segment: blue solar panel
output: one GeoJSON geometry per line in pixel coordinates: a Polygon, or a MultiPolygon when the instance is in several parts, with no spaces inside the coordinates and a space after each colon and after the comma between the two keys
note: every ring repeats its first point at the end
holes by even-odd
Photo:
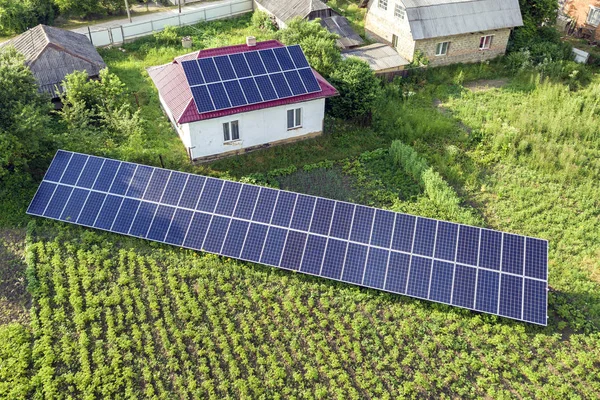
{"type": "Polygon", "coordinates": [[[279,64],[284,71],[296,69],[295,65],[292,60],[288,51],[286,47],[282,47],[280,48],[275,48],[274,47],[273,52],[279,63],[279,64]]]}
{"type": "Polygon", "coordinates": [[[218,82],[222,80],[215,64],[213,58],[201,58],[203,59],[198,59],[198,63],[202,72],[203,77],[207,84],[209,83],[218,82]]]}
{"type": "Polygon", "coordinates": [[[51,180],[44,179],[27,211],[31,214],[200,250],[343,281],[350,283],[539,324],[546,325],[547,291],[547,241],[381,210],[363,206],[245,184],[60,151],[47,172],[51,180]]]}
{"type": "Polygon", "coordinates": [[[297,71],[287,71],[283,73],[292,91],[293,95],[299,95],[307,93],[307,91],[304,86],[303,82],[299,75],[297,71]]]}
{"type": "Polygon", "coordinates": [[[288,50],[293,61],[297,69],[309,67],[308,61],[307,61],[305,56],[300,46],[298,45],[294,45],[292,46],[288,46],[287,49],[288,50]]]}
{"type": "Polygon", "coordinates": [[[199,86],[193,87],[191,89],[194,100],[198,110],[200,113],[207,112],[215,110],[215,106],[206,85],[199,86]]]}
{"type": "Polygon", "coordinates": [[[278,98],[278,96],[274,88],[270,78],[266,75],[258,76],[254,78],[263,100],[263,101],[267,101],[274,100],[278,98]]]}
{"type": "Polygon", "coordinates": [[[259,103],[263,101],[261,94],[257,85],[253,78],[240,79],[239,82],[249,104],[259,103]]]}
{"type": "Polygon", "coordinates": [[[235,72],[238,78],[247,77],[253,76],[244,56],[242,53],[235,54],[229,55],[230,60],[233,66],[235,72]]]}
{"type": "Polygon", "coordinates": [[[232,105],[226,92],[223,83],[214,83],[207,85],[210,95],[217,110],[224,109],[232,107],[232,105]]]}
{"type": "Polygon", "coordinates": [[[229,80],[236,79],[237,77],[232,65],[228,56],[218,56],[213,58],[218,71],[221,77],[221,80],[229,80]]]}
{"type": "Polygon", "coordinates": [[[182,64],[185,74],[188,80],[190,86],[199,85],[206,83],[205,82],[202,76],[197,60],[191,60],[189,61],[183,61],[182,64]]]}
{"type": "Polygon", "coordinates": [[[318,92],[322,90],[311,68],[305,68],[303,69],[297,70],[308,93],[318,92]]]}
{"type": "Polygon", "coordinates": [[[297,96],[309,93],[321,91],[321,87],[298,45],[290,48],[282,47],[220,56],[201,58],[196,60],[186,61],[182,63],[198,112],[203,113],[297,96]]]}
{"type": "Polygon", "coordinates": [[[265,49],[267,50],[262,50],[258,52],[262,61],[266,68],[269,73],[277,72],[281,71],[279,64],[276,57],[271,49],[265,49]]]}
{"type": "Polygon", "coordinates": [[[73,185],[77,183],[79,177],[89,157],[84,155],[78,154],[74,154],[60,181],[61,183],[73,185]]]}
{"type": "Polygon", "coordinates": [[[223,83],[232,105],[236,107],[248,104],[247,102],[241,86],[238,81],[227,81],[223,83]]]}

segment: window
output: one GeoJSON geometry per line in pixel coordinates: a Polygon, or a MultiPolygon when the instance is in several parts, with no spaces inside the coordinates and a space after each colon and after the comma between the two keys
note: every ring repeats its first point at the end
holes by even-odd
{"type": "Polygon", "coordinates": [[[392,47],[397,48],[398,46],[398,38],[394,33],[392,36],[392,47]]]}
{"type": "Polygon", "coordinates": [[[388,2],[388,0],[378,0],[378,6],[380,9],[387,10],[388,2]]]}
{"type": "Polygon", "coordinates": [[[400,4],[395,4],[394,15],[396,17],[400,19],[404,19],[405,17],[405,8],[400,4]]]}
{"type": "Polygon", "coordinates": [[[479,49],[482,50],[486,50],[491,48],[492,41],[493,37],[493,35],[488,35],[486,36],[482,36],[480,40],[480,44],[479,49]]]}
{"type": "Polygon", "coordinates": [[[600,8],[594,7],[595,6],[590,6],[590,10],[587,17],[586,23],[593,26],[598,26],[600,23],[600,8]]]}
{"type": "Polygon", "coordinates": [[[302,111],[301,107],[296,109],[291,109],[287,111],[287,126],[288,130],[299,128],[302,126],[302,111]]]}
{"type": "Polygon", "coordinates": [[[223,123],[223,129],[224,141],[227,142],[232,141],[239,140],[239,123],[236,119],[236,121],[226,122],[228,123],[223,123]]]}
{"type": "Polygon", "coordinates": [[[438,43],[436,47],[436,56],[442,56],[447,55],[448,50],[450,42],[440,42],[442,43],[438,43]]]}

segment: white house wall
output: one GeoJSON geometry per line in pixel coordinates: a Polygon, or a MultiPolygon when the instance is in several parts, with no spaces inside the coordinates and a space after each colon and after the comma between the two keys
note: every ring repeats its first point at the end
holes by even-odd
{"type": "Polygon", "coordinates": [[[248,149],[267,144],[280,143],[300,139],[305,136],[314,136],[322,133],[324,117],[324,105],[325,99],[318,99],[305,102],[274,107],[191,123],[182,125],[181,136],[193,159],[199,159],[216,156],[227,153],[232,154],[248,149]],[[239,133],[240,139],[232,142],[224,142],[223,131],[223,123],[229,122],[239,120],[239,133]],[[302,126],[291,130],[287,130],[287,110],[302,108],[302,126]],[[188,137],[191,143],[185,142],[188,137]]]}
{"type": "Polygon", "coordinates": [[[398,43],[396,47],[397,52],[403,57],[409,61],[413,60],[415,49],[415,42],[412,37],[410,26],[406,13],[403,19],[394,16],[395,5],[403,3],[399,0],[387,0],[387,10],[379,8],[379,0],[370,0],[368,4],[368,9],[365,24],[365,30],[367,35],[391,44],[392,42],[392,35],[398,36],[398,43]]]}

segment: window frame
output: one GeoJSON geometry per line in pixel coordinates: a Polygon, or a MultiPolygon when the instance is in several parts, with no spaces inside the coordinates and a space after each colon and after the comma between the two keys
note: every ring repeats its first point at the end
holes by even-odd
{"type": "Polygon", "coordinates": [[[239,120],[233,120],[222,123],[223,133],[223,142],[228,143],[238,141],[240,140],[239,125],[239,120]]]}
{"type": "Polygon", "coordinates": [[[394,17],[400,19],[404,20],[406,16],[406,9],[403,5],[399,3],[395,3],[394,12],[394,17]]]}
{"type": "Polygon", "coordinates": [[[490,50],[492,47],[494,35],[484,35],[480,37],[479,51],[480,50],[481,51],[490,50]]]}
{"type": "Polygon", "coordinates": [[[303,114],[302,107],[298,107],[300,108],[291,108],[286,110],[286,123],[287,129],[288,131],[302,128],[303,124],[303,114]],[[290,111],[292,114],[293,122],[293,126],[290,126],[290,111]]]}
{"type": "Polygon", "coordinates": [[[598,27],[600,24],[600,8],[590,5],[590,10],[586,18],[586,24],[591,26],[598,27]],[[595,16],[595,21],[589,19],[593,16],[595,16]]]}
{"type": "Polygon", "coordinates": [[[378,0],[378,8],[383,10],[387,11],[388,7],[388,0],[378,0]]]}
{"type": "Polygon", "coordinates": [[[449,41],[443,41],[445,42],[440,42],[436,44],[436,57],[447,56],[451,42],[449,41]],[[442,51],[439,50],[444,50],[442,51]]]}

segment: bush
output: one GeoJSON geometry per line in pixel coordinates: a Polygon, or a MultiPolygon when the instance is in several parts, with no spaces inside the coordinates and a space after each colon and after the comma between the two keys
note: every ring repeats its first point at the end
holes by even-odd
{"type": "Polygon", "coordinates": [[[377,98],[380,91],[380,83],[367,63],[361,60],[354,58],[349,58],[339,62],[329,77],[330,83],[339,91],[340,96],[328,99],[328,107],[331,114],[336,117],[348,119],[364,118],[370,115],[374,103],[377,98]]]}
{"type": "Polygon", "coordinates": [[[176,28],[172,26],[166,26],[163,31],[153,33],[153,35],[157,42],[164,45],[176,45],[179,38],[178,33],[176,28]]]}
{"type": "Polygon", "coordinates": [[[55,12],[52,0],[0,0],[0,34],[5,35],[17,34],[25,31],[39,24],[52,24],[55,16],[55,12]]]}
{"type": "Polygon", "coordinates": [[[253,13],[251,21],[253,27],[257,29],[268,31],[272,31],[273,32],[277,30],[277,26],[274,22],[271,16],[265,12],[257,10],[253,13]]]}

